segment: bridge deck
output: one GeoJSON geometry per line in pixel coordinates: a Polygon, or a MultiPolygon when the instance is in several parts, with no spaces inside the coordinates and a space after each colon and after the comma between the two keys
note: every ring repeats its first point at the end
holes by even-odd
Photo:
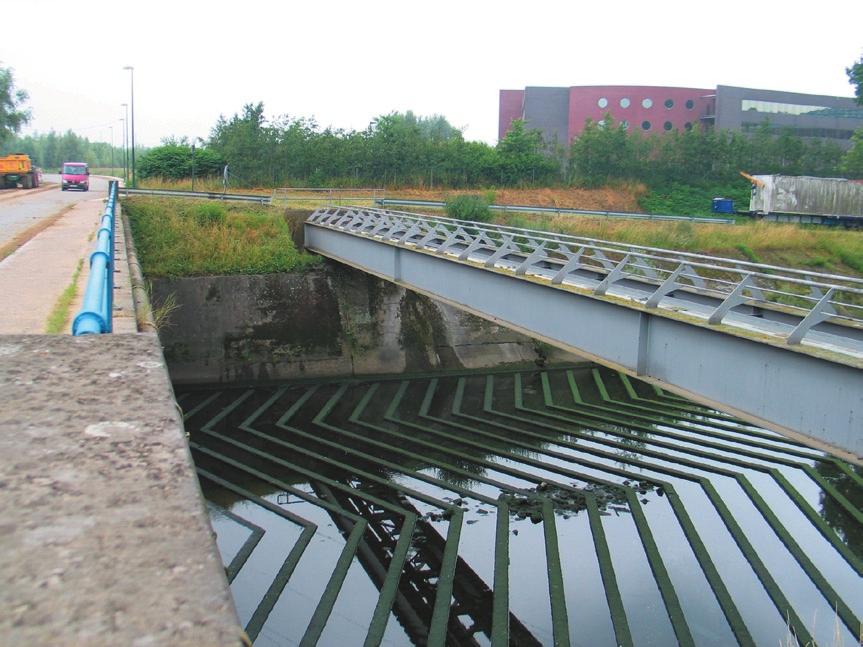
{"type": "MultiPolygon", "coordinates": [[[[627,251],[621,261],[600,257],[602,264],[577,263],[584,251],[568,241],[557,259],[546,252],[552,235],[534,231],[506,241],[509,232],[489,232],[478,227],[431,219],[428,224],[414,216],[345,208],[315,212],[306,224],[305,241],[309,249],[508,326],[605,365],[654,382],[677,393],[788,435],[833,448],[858,461],[863,455],[863,370],[863,334],[858,317],[860,291],[855,278],[835,290],[792,275],[775,280],[780,288],[741,281],[736,285],[723,280],[725,292],[711,287],[709,273],[663,292],[669,281],[662,276],[649,279],[620,269],[633,264],[627,251]],[[785,284],[822,291],[818,296],[800,297],[781,285],[785,284]],[[776,304],[754,296],[762,290],[793,298],[776,304]],[[831,318],[817,308],[834,303],[845,313],[831,318]],[[789,343],[790,332],[804,330],[800,343],[789,343]],[[810,299],[806,309],[795,305],[797,299],[810,299]],[[851,295],[830,301],[841,289],[851,295]],[[652,308],[648,300],[656,294],[660,297],[652,308]],[[721,313],[720,324],[710,323],[721,313]]],[[[755,275],[756,271],[712,267],[705,261],[702,265],[715,275],[721,271],[755,275]]],[[[659,258],[655,249],[650,257],[685,267],[691,260],[659,258]]],[[[636,269],[643,274],[663,271],[658,262],[654,268],[643,264],[636,269]]],[[[770,271],[758,277],[773,280],[770,271]]],[[[598,245],[583,245],[595,252],[598,245]]]]}

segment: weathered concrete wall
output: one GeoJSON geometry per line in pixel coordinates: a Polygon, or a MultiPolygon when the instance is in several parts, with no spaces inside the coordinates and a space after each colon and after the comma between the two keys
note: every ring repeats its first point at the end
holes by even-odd
{"type": "Polygon", "coordinates": [[[225,276],[154,280],[153,299],[156,307],[173,298],[179,306],[171,313],[169,325],[161,327],[160,336],[174,383],[248,381],[293,378],[412,372],[439,369],[484,368],[508,364],[578,360],[517,333],[365,274],[333,263],[317,271],[256,276],[225,276]]]}
{"type": "Polygon", "coordinates": [[[198,485],[183,428],[157,339],[151,333],[77,336],[0,335],[0,645],[54,646],[211,645],[240,646],[242,633],[198,485]]]}

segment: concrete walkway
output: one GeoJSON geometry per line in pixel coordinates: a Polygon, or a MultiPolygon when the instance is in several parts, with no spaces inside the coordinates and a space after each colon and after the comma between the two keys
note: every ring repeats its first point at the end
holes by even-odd
{"type": "Polygon", "coordinates": [[[3,302],[0,311],[0,334],[43,334],[50,314],[60,296],[72,279],[79,262],[85,263],[85,259],[93,244],[93,236],[99,225],[104,201],[98,198],[77,204],[57,221],[0,263],[0,292],[3,302]]]}

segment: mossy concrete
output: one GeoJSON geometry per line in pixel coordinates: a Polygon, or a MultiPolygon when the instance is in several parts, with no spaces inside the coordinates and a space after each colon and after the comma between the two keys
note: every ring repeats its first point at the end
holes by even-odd
{"type": "Polygon", "coordinates": [[[216,276],[153,280],[153,298],[156,309],[172,297],[178,305],[159,332],[173,381],[180,383],[211,382],[244,382],[311,377],[384,374],[434,370],[467,369],[575,360],[573,356],[543,347],[535,340],[372,276],[334,263],[329,263],[320,270],[255,276],[216,276]]]}

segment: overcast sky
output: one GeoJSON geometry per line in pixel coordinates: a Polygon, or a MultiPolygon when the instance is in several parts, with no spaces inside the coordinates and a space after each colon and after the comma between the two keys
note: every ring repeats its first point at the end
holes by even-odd
{"type": "Polygon", "coordinates": [[[29,92],[33,118],[25,132],[71,129],[92,140],[110,141],[110,123],[119,146],[121,103],[129,101],[130,74],[121,67],[134,65],[136,141],[151,146],[170,135],[206,138],[219,115],[231,116],[249,102],[264,101],[266,115],[314,116],[320,125],[362,130],[376,115],[409,109],[420,115],[442,114],[473,140],[497,141],[498,90],[536,85],[558,86],[620,84],[714,87],[718,84],[844,96],[854,95],[844,70],[863,54],[863,0],[825,0],[803,3],[769,0],[727,0],[717,3],[667,1],[637,2],[436,0],[432,2],[315,0],[307,2],[261,0],[231,3],[150,0],[146,2],[26,0],[27,16],[5,12],[0,29],[0,64],[14,69],[16,84],[29,92]]]}

